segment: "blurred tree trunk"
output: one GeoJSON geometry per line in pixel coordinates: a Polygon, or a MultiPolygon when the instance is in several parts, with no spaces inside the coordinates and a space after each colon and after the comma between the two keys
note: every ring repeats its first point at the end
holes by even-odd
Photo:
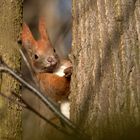
{"type": "Polygon", "coordinates": [[[71,87],[71,118],[79,127],[84,129],[90,136],[91,134],[93,140],[110,139],[114,140],[117,139],[140,139],[140,89],[140,74],[139,56],[140,46],[140,0],[86,0],[73,0],[73,41],[71,58],[74,66],[71,87]]]}
{"type": "MultiPolygon", "coordinates": [[[[20,47],[17,42],[18,38],[20,35],[22,19],[22,1],[20,0],[0,0],[0,55],[6,64],[10,67],[16,70],[20,70],[20,55],[18,49],[18,47],[20,47]]],[[[21,109],[19,106],[12,103],[0,96],[0,140],[21,140],[21,131],[22,133],[21,124],[21,109]]],[[[20,91],[20,86],[18,82],[13,78],[7,74],[3,73],[0,73],[0,92],[5,94],[5,95],[9,96],[11,95],[10,91],[15,91],[18,95],[20,91]]]]}

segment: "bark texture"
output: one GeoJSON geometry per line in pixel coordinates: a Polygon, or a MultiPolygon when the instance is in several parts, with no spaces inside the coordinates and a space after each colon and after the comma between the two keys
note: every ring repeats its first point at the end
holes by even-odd
{"type": "Polygon", "coordinates": [[[71,94],[70,98],[71,102],[71,118],[76,124],[90,135],[92,140],[111,139],[113,140],[118,139],[135,139],[140,136],[139,132],[140,132],[140,76],[139,54],[140,48],[140,0],[73,0],[73,39],[71,59],[74,66],[71,87],[71,94]]]}
{"type": "MultiPolygon", "coordinates": [[[[19,55],[18,47],[20,47],[17,42],[18,38],[20,35],[22,19],[22,1],[20,0],[0,0],[0,55],[5,63],[10,67],[16,70],[20,70],[20,53],[19,55]]],[[[21,140],[21,113],[21,109],[19,106],[12,103],[0,96],[0,140],[21,140]]],[[[20,86],[18,82],[13,78],[7,74],[3,73],[0,73],[0,92],[5,94],[5,95],[9,96],[12,94],[9,92],[13,91],[19,94],[20,88],[20,86]]]]}

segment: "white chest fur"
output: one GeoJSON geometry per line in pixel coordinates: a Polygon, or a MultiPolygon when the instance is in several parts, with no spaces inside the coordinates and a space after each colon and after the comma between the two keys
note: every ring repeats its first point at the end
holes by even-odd
{"type": "Polygon", "coordinates": [[[70,103],[67,99],[66,101],[62,101],[60,105],[60,109],[62,114],[69,119],[70,119],[70,103]]]}
{"type": "MultiPolygon", "coordinates": [[[[70,102],[67,100],[69,99],[65,100],[64,100],[60,102],[60,109],[61,113],[69,119],[70,119],[70,102]]],[[[71,61],[65,61],[64,59],[63,63],[62,61],[60,66],[54,73],[59,76],[62,77],[65,75],[64,70],[67,68],[72,66],[73,65],[69,62],[71,61]]]]}
{"type": "Polygon", "coordinates": [[[64,71],[67,67],[63,65],[61,66],[60,67],[60,68],[54,72],[55,74],[61,77],[63,77],[65,75],[64,71]]]}
{"type": "Polygon", "coordinates": [[[72,65],[70,61],[68,60],[63,59],[62,61],[61,59],[61,62],[59,66],[54,73],[59,76],[62,77],[65,75],[64,70],[67,68],[72,67],[72,65]]]}

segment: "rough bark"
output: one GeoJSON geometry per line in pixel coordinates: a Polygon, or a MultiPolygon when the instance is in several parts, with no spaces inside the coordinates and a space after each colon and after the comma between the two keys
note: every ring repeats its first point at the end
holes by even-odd
{"type": "Polygon", "coordinates": [[[140,76],[139,54],[140,48],[140,0],[73,0],[73,41],[71,58],[74,66],[73,71],[71,87],[71,119],[81,128],[87,132],[93,140],[110,139],[114,140],[124,138],[136,139],[136,136],[140,138],[140,134],[136,133],[140,131],[140,88],[139,90],[140,76]]]}
{"type": "MultiPolygon", "coordinates": [[[[18,38],[20,35],[22,19],[22,1],[20,0],[0,0],[0,56],[2,56],[3,61],[10,67],[16,70],[20,70],[20,53],[19,55],[18,47],[20,47],[17,42],[18,38]]],[[[21,113],[21,109],[19,106],[12,103],[0,96],[0,139],[3,140],[20,140],[21,138],[21,113]]],[[[5,94],[5,95],[9,96],[12,94],[9,92],[13,91],[19,94],[20,88],[20,86],[18,82],[13,78],[7,74],[3,73],[0,73],[0,92],[5,94]]]]}

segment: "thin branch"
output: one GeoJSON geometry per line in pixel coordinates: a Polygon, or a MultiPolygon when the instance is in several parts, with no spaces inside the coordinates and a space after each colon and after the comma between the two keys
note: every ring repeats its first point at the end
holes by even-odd
{"type": "Polygon", "coordinates": [[[13,92],[12,93],[13,95],[19,99],[20,99],[20,101],[24,103],[26,105],[27,109],[34,113],[45,121],[52,126],[64,134],[71,136],[70,135],[72,134],[70,134],[64,130],[60,127],[51,122],[50,120],[46,118],[35,109],[30,105],[21,97],[17,94],[13,92]]]}
{"type": "Polygon", "coordinates": [[[22,107],[29,110],[45,121],[53,127],[64,134],[67,135],[71,136],[73,134],[70,134],[64,130],[62,130],[64,129],[60,127],[51,122],[50,120],[46,118],[36,110],[32,107],[21,97],[17,94],[16,95],[13,91],[12,93],[15,97],[19,99],[19,101],[17,101],[7,96],[0,92],[0,95],[10,101],[16,104],[17,104],[22,107]]]}
{"type": "Polygon", "coordinates": [[[49,107],[52,112],[53,110],[53,113],[61,119],[67,126],[73,130],[76,135],[82,138],[83,137],[87,138],[88,136],[78,128],[69,120],[55,107],[51,100],[43,95],[42,92],[39,91],[23,79],[5,64],[1,62],[3,61],[1,59],[0,66],[0,71],[6,72],[10,74],[21,83],[34,93],[45,105],[49,107]]]}
{"type": "Polygon", "coordinates": [[[28,57],[27,59],[23,51],[25,51],[25,53],[27,53],[25,49],[22,47],[22,51],[20,48],[19,51],[20,53],[29,71],[31,75],[31,77],[35,83],[36,84],[37,84],[36,80],[37,81],[35,77],[35,74],[28,60],[27,61],[28,57]]]}

